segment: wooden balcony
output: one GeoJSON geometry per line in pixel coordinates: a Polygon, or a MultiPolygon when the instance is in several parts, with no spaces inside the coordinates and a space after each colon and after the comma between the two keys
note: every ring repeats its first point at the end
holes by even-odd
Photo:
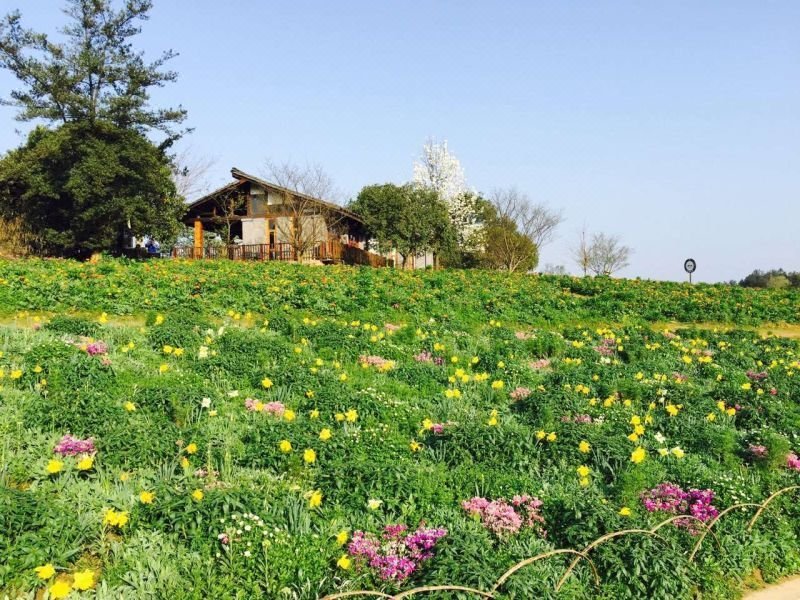
{"type": "MultiPolygon", "coordinates": [[[[211,245],[202,247],[184,246],[173,247],[171,254],[172,258],[202,259],[254,260],[258,261],[273,260],[298,262],[301,258],[290,243],[277,243],[275,244],[249,244],[211,245]]],[[[302,255],[302,260],[319,261],[325,264],[367,265],[374,267],[394,266],[394,261],[354,246],[343,244],[338,241],[333,240],[326,242],[322,242],[302,255]]]]}

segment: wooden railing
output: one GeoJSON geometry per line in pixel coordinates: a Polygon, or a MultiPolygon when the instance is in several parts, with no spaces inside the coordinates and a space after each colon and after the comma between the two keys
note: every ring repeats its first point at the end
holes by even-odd
{"type": "MultiPolygon", "coordinates": [[[[296,249],[290,243],[277,243],[275,244],[247,244],[211,245],[198,248],[191,246],[178,246],[173,248],[171,254],[172,258],[200,259],[259,260],[298,261],[300,256],[296,249]]],[[[374,267],[393,266],[394,261],[354,246],[347,245],[335,240],[320,243],[302,254],[302,258],[306,260],[316,260],[326,263],[342,263],[352,265],[368,265],[374,267]]]]}

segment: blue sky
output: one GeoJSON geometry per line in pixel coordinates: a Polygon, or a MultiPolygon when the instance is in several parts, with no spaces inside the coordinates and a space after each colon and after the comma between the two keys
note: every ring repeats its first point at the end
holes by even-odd
{"type": "MultiPolygon", "coordinates": [[[[340,1],[157,0],[138,45],[152,56],[169,47],[181,53],[171,66],[180,73],[179,82],[155,93],[156,103],[185,105],[195,132],[182,142],[197,154],[216,158],[213,183],[226,183],[232,166],[259,173],[265,159],[318,162],[334,177],[345,201],[366,184],[410,180],[413,162],[426,138],[446,139],[464,167],[469,185],[482,192],[513,185],[566,215],[557,240],[542,250],[541,263],[562,264],[577,273],[569,254],[581,228],[618,235],[636,251],[623,275],[683,280],[682,261],[690,255],[698,261],[697,281],[737,280],[756,268],[800,269],[800,2],[747,1],[597,2],[340,1]]],[[[19,7],[28,26],[51,32],[62,22],[61,0],[0,0],[3,13],[19,7]]],[[[14,109],[0,106],[0,150],[19,145],[28,126],[14,121],[14,109]]],[[[0,73],[0,95],[15,85],[8,73],[0,73]]]]}

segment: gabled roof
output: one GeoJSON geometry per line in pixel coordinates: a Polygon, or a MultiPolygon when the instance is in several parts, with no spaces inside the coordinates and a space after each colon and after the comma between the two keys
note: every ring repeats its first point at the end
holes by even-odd
{"type": "Polygon", "coordinates": [[[234,181],[190,203],[186,206],[187,212],[220,194],[229,192],[234,190],[247,182],[256,184],[268,190],[283,194],[288,194],[312,202],[321,206],[328,210],[337,212],[362,224],[363,220],[359,215],[339,205],[306,195],[280,186],[244,172],[235,167],[230,170],[235,180],[234,181]]]}

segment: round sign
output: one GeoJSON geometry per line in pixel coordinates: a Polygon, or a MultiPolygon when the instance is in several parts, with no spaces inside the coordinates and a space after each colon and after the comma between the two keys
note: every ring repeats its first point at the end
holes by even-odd
{"type": "Polygon", "coordinates": [[[694,259],[690,258],[686,260],[684,264],[684,268],[686,272],[691,274],[692,273],[696,270],[696,263],[694,259]]]}

